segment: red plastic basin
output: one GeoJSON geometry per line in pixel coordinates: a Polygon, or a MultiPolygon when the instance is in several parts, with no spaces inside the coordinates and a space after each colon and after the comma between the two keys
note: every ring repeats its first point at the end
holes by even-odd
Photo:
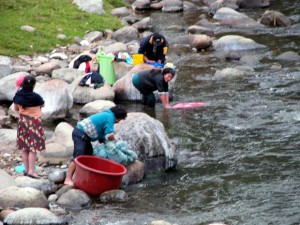
{"type": "Polygon", "coordinates": [[[74,176],[74,187],[82,190],[88,194],[92,196],[96,196],[106,191],[119,188],[121,184],[123,175],[126,174],[127,170],[123,165],[107,159],[97,157],[97,156],[82,155],[75,158],[76,169],[74,176]]]}

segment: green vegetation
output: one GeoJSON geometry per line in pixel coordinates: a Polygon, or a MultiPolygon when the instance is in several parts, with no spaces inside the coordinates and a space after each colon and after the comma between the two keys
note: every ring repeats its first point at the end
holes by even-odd
{"type": "Polygon", "coordinates": [[[61,45],[63,46],[73,42],[75,36],[83,37],[86,32],[91,31],[109,29],[115,30],[121,28],[122,24],[118,18],[111,16],[110,12],[114,8],[124,6],[123,0],[104,0],[104,9],[106,13],[102,15],[87,13],[79,10],[77,5],[73,4],[71,0],[53,0],[49,1],[45,0],[6,0],[1,2],[0,7],[0,30],[1,34],[0,43],[0,55],[15,57],[19,55],[32,55],[35,53],[49,52],[54,46],[61,45]],[[29,32],[21,30],[23,25],[28,25],[36,28],[35,32],[29,32]],[[57,38],[57,34],[64,34],[68,37],[63,40],[57,38]]]}

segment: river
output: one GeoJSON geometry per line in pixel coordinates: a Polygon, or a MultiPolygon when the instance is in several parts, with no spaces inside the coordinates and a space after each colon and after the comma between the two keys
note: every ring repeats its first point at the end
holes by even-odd
{"type": "MultiPolygon", "coordinates": [[[[70,214],[70,224],[137,225],[148,224],[154,220],[163,220],[180,225],[206,225],[213,222],[220,222],[232,225],[276,225],[280,224],[295,225],[300,222],[300,113],[299,107],[300,89],[300,79],[299,62],[281,62],[275,59],[281,53],[292,50],[300,53],[300,36],[287,36],[278,28],[270,28],[267,32],[247,33],[247,31],[234,33],[254,40],[260,44],[267,45],[267,49],[251,52],[260,58],[259,63],[253,65],[254,71],[252,75],[233,78],[217,78],[214,71],[239,65],[238,62],[219,59],[214,51],[194,52],[185,48],[170,50],[169,57],[178,68],[178,76],[175,83],[175,92],[172,104],[187,101],[204,101],[210,104],[205,107],[181,110],[163,110],[159,104],[154,111],[145,111],[139,104],[126,104],[127,110],[145,112],[159,120],[164,124],[167,133],[176,146],[179,163],[176,171],[149,175],[142,182],[125,188],[130,198],[123,203],[105,204],[95,203],[92,207],[70,214]],[[272,67],[281,63],[282,68],[272,67]]],[[[179,24],[185,28],[195,23],[204,12],[187,12],[167,14],[155,11],[149,14],[157,25],[153,28],[170,38],[182,34],[187,31],[167,31],[166,27],[179,24]]],[[[300,23],[300,0],[271,1],[270,9],[278,10],[291,18],[294,23],[300,23]]],[[[256,20],[267,9],[250,9],[242,11],[256,20]]],[[[229,29],[224,32],[216,34],[216,38],[232,33],[229,29]]]]}

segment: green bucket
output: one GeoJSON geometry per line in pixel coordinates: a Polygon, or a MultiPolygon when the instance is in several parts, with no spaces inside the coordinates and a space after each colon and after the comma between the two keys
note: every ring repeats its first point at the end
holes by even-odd
{"type": "Polygon", "coordinates": [[[103,52],[98,52],[97,55],[97,61],[99,65],[100,69],[100,73],[106,82],[112,85],[115,83],[116,79],[114,69],[112,62],[114,58],[114,56],[107,55],[103,52]]]}

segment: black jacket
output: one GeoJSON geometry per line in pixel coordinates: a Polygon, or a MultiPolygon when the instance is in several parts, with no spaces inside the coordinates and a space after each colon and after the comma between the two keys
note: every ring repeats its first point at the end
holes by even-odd
{"type": "Polygon", "coordinates": [[[163,35],[160,35],[162,39],[162,44],[159,46],[157,46],[156,53],[153,52],[153,42],[152,38],[153,34],[152,34],[148,36],[141,42],[140,47],[138,51],[138,53],[143,54],[150,60],[153,60],[157,62],[159,60],[161,60],[161,64],[165,62],[165,57],[168,51],[168,47],[169,45],[166,39],[163,35]]]}

